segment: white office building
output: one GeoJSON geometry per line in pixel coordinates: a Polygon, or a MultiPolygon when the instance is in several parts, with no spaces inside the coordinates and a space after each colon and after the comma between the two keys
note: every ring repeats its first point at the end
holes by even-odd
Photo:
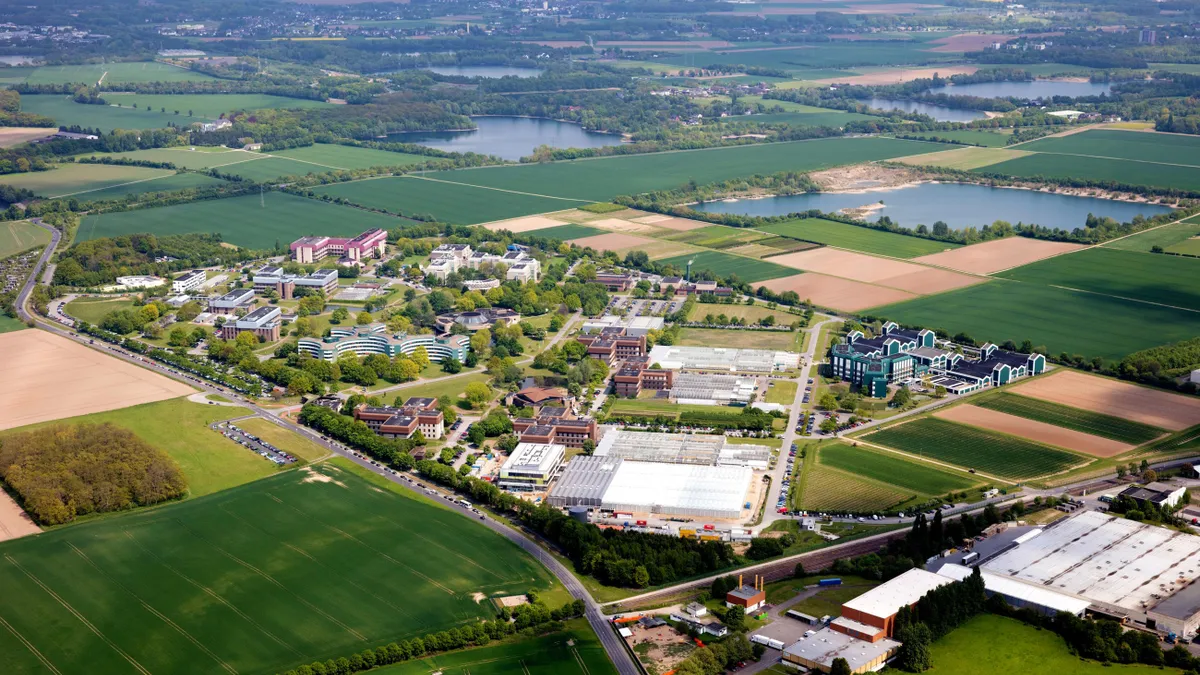
{"type": "Polygon", "coordinates": [[[172,285],[171,292],[176,295],[184,294],[203,285],[207,277],[205,270],[191,270],[172,280],[172,285]]]}
{"type": "Polygon", "coordinates": [[[529,443],[519,443],[501,467],[499,479],[496,484],[502,488],[515,491],[533,491],[544,490],[563,462],[565,455],[565,446],[557,444],[529,443]]]}

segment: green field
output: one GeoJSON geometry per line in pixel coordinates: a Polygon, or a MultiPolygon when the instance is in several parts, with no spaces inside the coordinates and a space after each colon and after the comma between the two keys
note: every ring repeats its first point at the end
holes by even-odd
{"type": "Polygon", "coordinates": [[[212,76],[199,72],[157,62],[119,62],[103,64],[41,66],[32,68],[24,80],[30,84],[48,84],[81,83],[94,85],[103,77],[105,83],[167,82],[197,80],[213,80],[212,76]]]}
{"type": "Polygon", "coordinates": [[[246,180],[258,182],[269,182],[287,176],[304,176],[310,174],[321,174],[336,170],[335,168],[292,159],[269,157],[263,157],[252,161],[240,162],[216,168],[220,173],[234,175],[246,180]]]}
{"type": "Polygon", "coordinates": [[[752,259],[716,251],[702,251],[697,253],[666,258],[656,262],[673,264],[681,270],[686,269],[689,261],[693,261],[692,269],[693,273],[709,270],[719,277],[727,278],[734,274],[742,281],[752,283],[801,273],[797,270],[763,260],[752,259]]]}
{"type": "Polygon", "coordinates": [[[958,247],[958,245],[892,233],[819,218],[796,220],[772,224],[759,228],[765,232],[861,252],[904,258],[909,258],[931,254],[958,247]]]}
{"type": "Polygon", "coordinates": [[[617,196],[681,187],[692,180],[702,184],[757,174],[769,174],[785,171],[811,171],[837,166],[944,150],[944,145],[884,138],[864,138],[838,138],[750,145],[689,151],[676,151],[524,165],[461,170],[435,173],[430,176],[444,180],[581,200],[605,201],[617,196]]]}
{"type": "Polygon", "coordinates": [[[243,162],[263,159],[261,154],[237,150],[232,150],[221,147],[217,148],[210,148],[202,146],[180,146],[182,147],[160,148],[108,154],[104,153],[95,153],[90,156],[121,158],[141,161],[162,162],[169,162],[180,168],[193,169],[206,169],[243,162]]]}
{"type": "Polygon", "coordinates": [[[1103,244],[1104,248],[1134,251],[1150,252],[1155,245],[1165,249],[1186,242],[1191,238],[1200,235],[1200,216],[1194,216],[1180,222],[1162,226],[1103,244]]]}
{"type": "MultiPolygon", "coordinates": [[[[682,329],[679,340],[675,344],[682,346],[710,346],[736,348],[793,351],[800,350],[798,342],[803,333],[799,331],[790,332],[778,331],[690,328],[682,329]]],[[[783,383],[777,382],[776,387],[783,383]]],[[[791,399],[785,402],[791,404],[791,399]]]]}
{"type": "Polygon", "coordinates": [[[1005,147],[1011,135],[1011,130],[977,130],[965,129],[960,130],[919,132],[913,135],[922,136],[928,140],[939,139],[946,141],[953,141],[986,147],[1005,147]]]}
{"type": "Polygon", "coordinates": [[[277,241],[285,245],[299,237],[308,235],[351,236],[372,228],[392,229],[404,225],[407,221],[384,215],[278,192],[265,192],[260,206],[260,195],[250,195],[132,211],[88,215],[80,225],[76,237],[78,241],[135,233],[149,233],[164,235],[198,232],[219,232],[226,242],[255,249],[273,248],[277,241]]]}
{"type": "Polygon", "coordinates": [[[427,675],[437,672],[447,675],[606,675],[617,673],[591,628],[583,619],[576,619],[567,623],[567,630],[538,638],[451,653],[390,666],[374,671],[379,675],[427,675]]]}
{"type": "Polygon", "coordinates": [[[1062,427],[1135,445],[1140,445],[1165,434],[1166,430],[1133,421],[1005,392],[993,396],[971,399],[974,405],[1062,427]]]}
{"type": "Polygon", "coordinates": [[[852,121],[879,121],[880,117],[859,113],[832,110],[825,112],[796,112],[770,113],[722,118],[721,123],[750,122],[764,124],[786,124],[794,126],[814,126],[841,127],[852,121]]]}
{"type": "MultiPolygon", "coordinates": [[[[316,192],[342,198],[359,205],[409,215],[427,214],[439,221],[457,224],[474,224],[582,206],[584,200],[563,199],[481,188],[475,186],[414,178],[391,177],[356,181],[315,188],[316,192]]],[[[520,191],[542,187],[530,182],[516,189],[520,191]]]]}
{"type": "MultiPolygon", "coordinates": [[[[931,645],[932,668],[927,671],[930,675],[1010,675],[1018,673],[1022,675],[1145,675],[1158,674],[1179,675],[1179,670],[1136,664],[1101,663],[1081,659],[1070,652],[1064,640],[1053,632],[1033,627],[1012,619],[991,614],[982,614],[970,620],[931,645]]],[[[901,672],[890,668],[886,673],[892,674],[901,672]]]]}
{"type": "Polygon", "coordinates": [[[60,672],[117,673],[270,673],[494,616],[492,604],[472,599],[474,593],[507,595],[554,588],[550,575],[512,543],[464,518],[418,497],[379,488],[338,465],[322,464],[314,469],[293,471],[207,497],[64,528],[41,535],[0,544],[0,582],[5,594],[0,671],[39,672],[39,656],[60,672]]]}
{"type": "Polygon", "coordinates": [[[33,94],[21,96],[21,111],[53,117],[57,125],[64,126],[78,125],[87,128],[99,129],[106,133],[114,129],[124,129],[129,130],[167,128],[171,123],[184,127],[198,120],[186,117],[186,110],[176,116],[170,108],[165,114],[157,110],[134,109],[127,107],[118,108],[114,105],[94,105],[75,103],[71,96],[55,94],[33,94]]]}
{"type": "Polygon", "coordinates": [[[930,465],[920,464],[894,455],[864,447],[853,447],[844,443],[835,443],[822,446],[819,452],[819,463],[865,478],[872,479],[931,496],[937,496],[964,490],[980,483],[980,481],[968,475],[952,473],[930,465]]]}
{"type": "Polygon", "coordinates": [[[1128,160],[1146,163],[1158,163],[1180,165],[1200,168],[1200,137],[1177,134],[1161,134],[1150,132],[1101,129],[1093,129],[1070,135],[1038,139],[1020,146],[1025,151],[1128,160]]]}
{"type": "Polygon", "coordinates": [[[53,170],[8,175],[3,179],[6,184],[28,189],[41,196],[49,198],[78,195],[92,191],[115,187],[146,180],[173,176],[174,172],[169,170],[130,166],[67,163],[57,165],[53,170]]]}
{"type": "Polygon", "coordinates": [[[154,192],[164,192],[211,187],[228,184],[224,181],[197,173],[181,173],[158,178],[78,193],[74,196],[81,201],[87,201],[121,199],[131,195],[141,195],[154,192]]]}
{"type": "Polygon", "coordinates": [[[135,306],[132,300],[123,298],[86,297],[73,300],[64,306],[64,311],[71,317],[85,321],[92,324],[99,324],[107,314],[118,310],[131,309],[135,306]]]}
{"type": "Polygon", "coordinates": [[[18,319],[7,315],[8,314],[0,314],[0,333],[12,332],[18,330],[25,329],[27,326],[18,319]]]}
{"type": "Polygon", "coordinates": [[[51,239],[51,234],[48,230],[33,224],[28,221],[7,221],[0,224],[0,260],[37,246],[43,246],[49,243],[51,239]]]}
{"type": "Polygon", "coordinates": [[[221,115],[235,111],[246,111],[262,109],[290,109],[328,107],[332,105],[323,101],[264,94],[114,94],[106,91],[102,96],[108,104],[132,109],[135,104],[138,110],[150,109],[160,111],[164,108],[169,115],[177,111],[184,122],[177,122],[180,126],[197,121],[218,119],[221,115]]]}
{"type": "Polygon", "coordinates": [[[771,309],[763,305],[725,304],[718,304],[696,303],[688,317],[692,321],[700,321],[710,314],[717,317],[723,314],[729,318],[739,317],[750,323],[755,323],[768,316],[774,317],[777,324],[789,325],[803,318],[799,315],[777,309],[771,309]]]}
{"type": "Polygon", "coordinates": [[[606,233],[608,231],[579,224],[566,224],[522,233],[523,236],[530,236],[567,241],[574,239],[587,237],[606,233]]]}
{"type": "Polygon", "coordinates": [[[867,441],[891,447],[920,456],[966,468],[972,468],[994,476],[1018,481],[1057,472],[1087,462],[1080,456],[999,433],[959,424],[931,417],[926,417],[914,421],[900,424],[874,432],[865,437],[867,441]]]}
{"type": "Polygon", "coordinates": [[[1002,272],[996,276],[1031,284],[1071,288],[1123,298],[1195,310],[1200,310],[1200,260],[1175,256],[1167,256],[1101,248],[1093,248],[1068,255],[1058,256],[1002,272]]]}
{"type": "Polygon", "coordinates": [[[350,170],[389,166],[408,166],[425,161],[430,158],[419,155],[367,148],[330,144],[315,144],[311,146],[268,152],[272,156],[312,163],[325,168],[350,170]]]}
{"type": "Polygon", "coordinates": [[[900,507],[914,497],[914,493],[886,484],[862,479],[856,476],[818,464],[806,470],[804,485],[798,489],[792,502],[795,509],[825,512],[844,512],[861,513],[880,512],[900,507]]]}
{"type": "MultiPolygon", "coordinates": [[[[1035,153],[975,169],[976,173],[998,174],[1026,178],[1068,178],[1120,183],[1130,185],[1177,189],[1189,191],[1200,191],[1200,167],[1167,165],[1127,160],[1077,156],[1062,154],[1035,153]]],[[[1022,145],[1017,148],[1023,151],[1027,148],[1022,145]]]]}
{"type": "Polygon", "coordinates": [[[208,428],[210,423],[248,414],[248,409],[192,403],[183,398],[168,400],[28,426],[2,432],[7,434],[54,424],[109,422],[132,431],[152,445],[164,451],[179,464],[187,479],[190,497],[201,497],[277,473],[276,465],[208,428]]]}
{"type": "Polygon", "coordinates": [[[952,335],[962,331],[977,339],[1001,343],[1009,339],[1019,343],[1026,339],[1047,348],[1050,354],[1069,353],[1117,360],[1134,351],[1200,336],[1200,316],[1196,312],[1173,309],[1136,301],[1033,284],[992,282],[873,309],[872,314],[906,324],[946,330],[952,335]],[[1102,326],[1102,331],[1080,328],[1102,326]]]}
{"type": "Polygon", "coordinates": [[[1165,250],[1170,253],[1174,253],[1196,257],[1200,257],[1200,238],[1194,237],[1169,246],[1165,250]]]}
{"type": "Polygon", "coordinates": [[[757,231],[743,228],[737,228],[721,225],[713,225],[688,231],[672,234],[663,238],[709,248],[720,249],[730,248],[767,238],[763,234],[757,231]]]}

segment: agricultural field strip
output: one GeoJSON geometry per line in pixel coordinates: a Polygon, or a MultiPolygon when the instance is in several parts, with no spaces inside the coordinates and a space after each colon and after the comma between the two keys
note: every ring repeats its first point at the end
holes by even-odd
{"type": "Polygon", "coordinates": [[[1004,392],[994,396],[983,397],[973,402],[976,406],[991,409],[1032,420],[1136,445],[1140,445],[1168,434],[1167,430],[1147,424],[1126,419],[1008,392],[1004,392]]]}
{"type": "MultiPolygon", "coordinates": [[[[958,472],[963,471],[962,467],[949,463],[895,448],[879,444],[868,440],[870,433],[865,436],[855,437],[853,441],[882,452],[892,453],[904,457],[907,461],[931,464],[941,469],[958,472]]],[[[1009,484],[1017,484],[1015,480],[998,476],[977,469],[974,475],[989,480],[1009,484]]]]}
{"type": "MultiPolygon", "coordinates": [[[[1096,159],[1101,159],[1148,164],[1179,167],[1186,168],[1200,168],[1200,164],[1188,164],[1147,160],[1122,157],[1063,152],[1057,152],[1034,150],[1024,150],[1033,154],[1055,155],[1096,159]]],[[[1016,146],[1008,146],[1009,149],[1016,146]]]]}
{"type": "Polygon", "coordinates": [[[168,178],[177,174],[169,174],[158,176],[120,183],[93,188],[76,192],[52,195],[48,198],[54,199],[67,197],[116,188],[168,178]]]}
{"type": "MultiPolygon", "coordinates": [[[[378,176],[362,179],[363,180],[370,180],[393,177],[421,180],[469,188],[476,188],[526,196],[565,201],[581,202],[586,204],[597,203],[592,200],[588,200],[526,192],[502,188],[450,181],[422,176],[416,176],[409,174],[397,176],[378,176]]],[[[547,215],[558,212],[553,211],[535,215],[547,215]]],[[[361,181],[345,181],[343,185],[361,181]]]]}
{"type": "Polygon", "coordinates": [[[915,463],[903,458],[884,455],[876,451],[858,448],[841,443],[825,446],[818,451],[818,463],[854,474],[860,478],[874,480],[929,496],[935,496],[969,488],[982,482],[976,477],[957,471],[952,474],[939,468],[915,463]],[[930,486],[930,481],[938,484],[930,486]]]}

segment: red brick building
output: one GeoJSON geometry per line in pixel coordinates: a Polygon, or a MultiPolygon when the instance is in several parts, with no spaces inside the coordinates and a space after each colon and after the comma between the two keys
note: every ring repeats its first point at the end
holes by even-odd
{"type": "Polygon", "coordinates": [[[674,381],[674,372],[669,370],[655,369],[650,368],[649,357],[645,356],[627,358],[620,369],[613,375],[615,394],[625,398],[636,398],[642,390],[668,390],[672,388],[674,381]]]}
{"type": "Polygon", "coordinates": [[[602,360],[613,366],[617,361],[634,357],[645,356],[647,352],[645,335],[634,337],[627,334],[627,329],[623,327],[609,327],[603,329],[598,333],[577,336],[576,340],[588,347],[588,356],[602,360]]]}
{"type": "Polygon", "coordinates": [[[407,399],[403,407],[361,405],[353,411],[355,419],[362,421],[374,432],[387,438],[410,438],[419,430],[426,439],[441,439],[444,435],[444,414],[436,408],[438,402],[434,398],[413,398],[407,399]]]}
{"type": "Polygon", "coordinates": [[[536,418],[517,418],[513,420],[514,431],[522,443],[560,444],[567,447],[580,448],[587,439],[595,443],[599,441],[599,428],[594,419],[574,419],[563,417],[540,416],[536,418]]]}

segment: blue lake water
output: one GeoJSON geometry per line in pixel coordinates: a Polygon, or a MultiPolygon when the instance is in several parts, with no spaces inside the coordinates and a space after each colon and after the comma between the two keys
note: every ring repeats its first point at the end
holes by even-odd
{"type": "Polygon", "coordinates": [[[1111,91],[1111,83],[1074,82],[1047,80],[1035,80],[1033,81],[1008,81],[973,83],[930,89],[934,93],[943,93],[949,95],[968,95],[988,98],[1003,97],[1014,97],[1028,99],[1046,98],[1053,96],[1097,96],[1111,91]]]}
{"type": "Polygon", "coordinates": [[[471,77],[498,78],[510,76],[525,78],[536,77],[543,73],[543,69],[505,66],[431,66],[423,69],[442,75],[471,77]]]}
{"type": "Polygon", "coordinates": [[[911,113],[919,113],[927,115],[938,121],[949,122],[966,122],[987,117],[984,113],[980,111],[953,108],[914,101],[877,98],[859,100],[872,108],[887,110],[896,109],[911,113]]]}
{"type": "Polygon", "coordinates": [[[871,213],[867,219],[873,221],[884,215],[901,225],[914,228],[921,223],[930,226],[939,219],[954,229],[989,224],[997,220],[1070,229],[1083,226],[1089,213],[1127,223],[1139,214],[1148,217],[1171,211],[1170,207],[1086,197],[954,183],[923,183],[898,189],[851,193],[811,193],[729,202],[710,202],[691,206],[698,211],[759,216],[774,216],[816,209],[827,213],[883,202],[884,207],[871,213]]]}

